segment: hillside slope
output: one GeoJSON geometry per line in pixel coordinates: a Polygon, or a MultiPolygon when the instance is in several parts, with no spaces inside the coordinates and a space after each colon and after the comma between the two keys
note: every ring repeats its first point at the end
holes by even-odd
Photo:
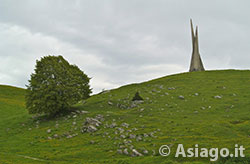
{"type": "Polygon", "coordinates": [[[246,158],[241,159],[219,159],[217,163],[224,163],[228,160],[228,164],[235,160],[242,163],[250,163],[250,95],[250,71],[225,70],[223,71],[211,71],[186,73],[168,76],[143,83],[124,86],[120,88],[98,94],[76,105],[75,112],[71,112],[71,114],[53,119],[47,119],[42,117],[32,118],[27,112],[24,105],[24,98],[25,90],[6,86],[0,86],[0,163],[97,163],[172,163],[195,163],[209,163],[209,158],[175,158],[173,153],[168,157],[161,157],[158,152],[159,147],[166,144],[171,145],[171,150],[175,151],[177,144],[181,143],[186,147],[193,147],[197,144],[201,147],[209,148],[216,147],[221,148],[225,147],[233,150],[235,144],[244,145],[246,158]],[[86,132],[82,133],[85,121],[87,117],[92,118],[97,118],[102,124],[98,127],[96,132],[90,133],[86,132]],[[144,99],[142,103],[132,103],[131,100],[137,90],[144,99]],[[131,157],[132,149],[136,149],[140,153],[144,155],[141,157],[131,157]]]}

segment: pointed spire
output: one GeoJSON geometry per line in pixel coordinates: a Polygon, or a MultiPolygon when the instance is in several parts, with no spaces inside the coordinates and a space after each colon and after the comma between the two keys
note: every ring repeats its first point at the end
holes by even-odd
{"type": "Polygon", "coordinates": [[[189,72],[198,71],[203,71],[205,70],[203,66],[203,65],[199,52],[198,35],[198,26],[196,26],[195,33],[194,35],[194,33],[192,21],[192,19],[190,19],[191,28],[192,42],[193,49],[192,54],[191,63],[189,72]]]}
{"type": "Polygon", "coordinates": [[[194,47],[194,32],[193,28],[192,19],[190,19],[191,29],[192,41],[193,49],[194,47]]]}
{"type": "Polygon", "coordinates": [[[198,52],[199,52],[199,48],[198,35],[198,26],[196,26],[195,38],[197,46],[196,44],[196,47],[198,52]]]}

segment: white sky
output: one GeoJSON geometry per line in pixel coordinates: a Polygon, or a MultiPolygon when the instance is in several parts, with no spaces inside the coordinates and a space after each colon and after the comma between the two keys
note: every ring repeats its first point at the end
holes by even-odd
{"type": "Polygon", "coordinates": [[[189,19],[192,18],[194,25],[199,25],[199,33],[200,51],[205,69],[248,69],[250,65],[250,30],[249,11],[250,1],[244,0],[222,0],[218,1],[186,0],[75,0],[42,0],[38,1],[30,0],[0,0],[0,84],[5,84],[23,87],[27,84],[35,65],[36,60],[46,55],[61,55],[72,64],[78,65],[88,76],[92,77],[91,86],[96,94],[103,89],[111,89],[122,85],[144,81],[175,73],[188,71],[191,57],[191,39],[189,19]]]}

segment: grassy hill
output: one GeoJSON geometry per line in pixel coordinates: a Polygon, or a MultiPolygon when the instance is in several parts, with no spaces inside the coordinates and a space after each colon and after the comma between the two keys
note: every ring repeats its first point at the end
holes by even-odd
{"type": "Polygon", "coordinates": [[[225,147],[234,150],[234,144],[243,145],[246,149],[243,153],[248,157],[242,158],[234,158],[218,159],[217,163],[250,163],[250,71],[227,70],[223,71],[211,71],[186,73],[168,76],[143,83],[124,86],[120,88],[98,94],[93,96],[86,101],[76,104],[75,111],[67,115],[61,116],[54,119],[47,119],[43,117],[32,118],[27,112],[24,101],[25,90],[7,86],[0,86],[0,164],[11,163],[33,163],[87,163],[91,164],[104,163],[119,163],[123,164],[134,163],[142,163],[146,164],[157,163],[209,163],[209,158],[174,158],[174,151],[179,143],[183,144],[185,148],[192,147],[197,143],[200,147],[211,148],[216,147],[221,148],[225,147]],[[102,124],[95,133],[81,133],[86,117],[95,118],[101,118],[102,124]],[[170,145],[172,153],[167,157],[163,157],[159,155],[158,150],[160,146],[166,144],[170,145]],[[142,103],[132,103],[131,100],[137,90],[144,99],[142,103]],[[140,157],[130,157],[132,147],[145,156],[140,157]],[[129,155],[118,153],[127,148],[129,155]]]}

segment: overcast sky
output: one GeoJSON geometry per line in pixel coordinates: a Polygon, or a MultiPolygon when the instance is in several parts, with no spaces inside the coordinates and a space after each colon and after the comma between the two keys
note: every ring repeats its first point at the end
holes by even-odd
{"type": "Polygon", "coordinates": [[[250,9],[249,11],[250,1],[246,0],[223,0],[217,1],[187,0],[89,0],[0,0],[0,84],[6,84],[21,87],[25,87],[34,69],[36,60],[46,55],[61,55],[72,64],[78,65],[88,76],[92,77],[91,86],[96,94],[103,89],[109,89],[132,83],[141,82],[168,75],[188,71],[191,57],[191,37],[189,19],[192,18],[194,24],[199,26],[200,53],[205,69],[250,69],[250,9]]]}

